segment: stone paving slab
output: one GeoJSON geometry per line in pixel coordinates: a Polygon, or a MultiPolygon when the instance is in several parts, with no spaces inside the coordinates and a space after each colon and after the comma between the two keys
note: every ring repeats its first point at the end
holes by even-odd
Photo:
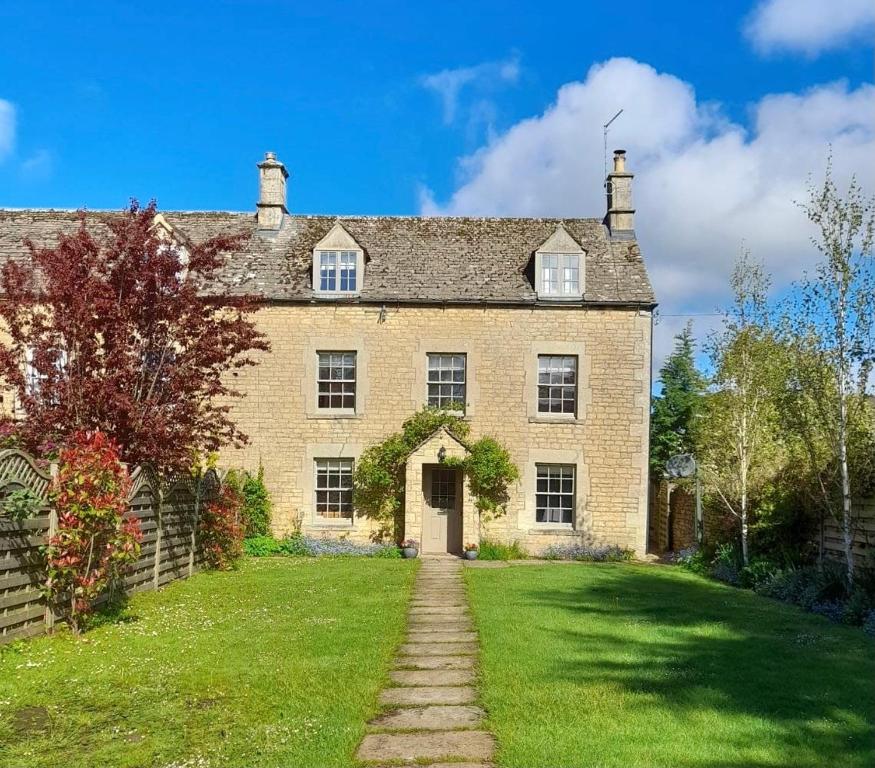
{"type": "Polygon", "coordinates": [[[475,679],[475,670],[392,670],[389,677],[395,685],[412,686],[458,686],[471,685],[475,679]]]}
{"type": "Polygon", "coordinates": [[[367,734],[359,748],[357,755],[358,760],[418,760],[444,758],[460,758],[480,760],[491,758],[494,750],[494,741],[492,735],[483,731],[447,731],[435,733],[413,733],[367,734]]]}
{"type": "Polygon", "coordinates": [[[430,762],[426,764],[420,763],[411,763],[407,762],[401,763],[396,762],[389,766],[375,766],[375,768],[410,768],[414,766],[417,768],[494,768],[493,763],[488,763],[478,762],[474,763],[465,761],[463,762],[454,762],[449,763],[447,762],[440,762],[438,763],[430,762]]]}
{"type": "Polygon", "coordinates": [[[476,643],[478,638],[476,632],[466,631],[444,631],[440,632],[415,630],[408,632],[407,641],[411,643],[419,643],[423,642],[436,643],[452,643],[465,642],[476,643]]]}
{"type": "Polygon", "coordinates": [[[441,643],[427,642],[409,642],[401,645],[398,653],[412,656],[467,655],[473,655],[477,653],[477,647],[476,643],[468,642],[458,642],[454,643],[446,642],[441,643]]]}
{"type": "Polygon", "coordinates": [[[480,708],[475,706],[458,705],[436,706],[396,709],[377,718],[370,723],[371,727],[383,729],[412,730],[450,730],[475,728],[480,725],[485,715],[484,711],[480,708]]]}
{"type": "Polygon", "coordinates": [[[468,704],[475,703],[477,696],[475,689],[469,686],[424,686],[422,687],[395,687],[384,689],[380,696],[380,702],[385,705],[406,706],[420,706],[436,704],[449,705],[468,704]]]}
{"type": "Polygon", "coordinates": [[[435,633],[450,632],[469,632],[474,630],[473,623],[469,620],[459,620],[455,621],[442,623],[410,623],[410,630],[417,632],[426,631],[435,633]]]}
{"type": "Polygon", "coordinates": [[[446,590],[441,592],[429,593],[423,593],[412,598],[410,606],[415,607],[441,605],[448,603],[467,606],[468,601],[465,593],[454,591],[446,590]]]}
{"type": "Polygon", "coordinates": [[[474,658],[471,656],[397,656],[394,665],[396,669],[414,669],[449,670],[470,669],[474,669],[474,658]]]}
{"type": "Polygon", "coordinates": [[[408,612],[408,616],[421,616],[438,615],[455,616],[459,617],[464,616],[468,616],[468,612],[466,606],[432,606],[425,607],[411,607],[408,612]]]}
{"type": "Polygon", "coordinates": [[[470,615],[427,614],[413,615],[409,617],[408,626],[429,625],[445,625],[455,623],[470,623],[470,615]]]}

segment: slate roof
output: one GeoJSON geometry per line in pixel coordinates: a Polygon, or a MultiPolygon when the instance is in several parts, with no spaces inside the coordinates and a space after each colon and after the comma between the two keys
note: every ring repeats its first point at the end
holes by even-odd
{"type": "MultiPolygon", "coordinates": [[[[317,216],[287,215],[279,231],[258,230],[254,213],[161,212],[175,231],[196,242],[221,234],[249,234],[248,242],[240,251],[230,255],[216,291],[253,294],[267,301],[309,301],[315,298],[311,283],[312,248],[338,221],[365,250],[366,268],[360,301],[395,303],[409,302],[535,304],[533,253],[561,224],[586,252],[584,303],[654,304],[654,296],[638,245],[633,239],[612,239],[599,219],[317,216]]],[[[0,262],[28,256],[22,240],[29,238],[39,245],[52,245],[60,231],[72,231],[78,224],[78,212],[50,210],[0,210],[0,262]]],[[[89,226],[97,226],[118,213],[88,212],[89,226]]]]}

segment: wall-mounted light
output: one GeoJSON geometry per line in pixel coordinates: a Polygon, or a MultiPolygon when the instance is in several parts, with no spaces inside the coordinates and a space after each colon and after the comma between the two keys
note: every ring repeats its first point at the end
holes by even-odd
{"type": "Polygon", "coordinates": [[[446,455],[446,448],[443,446],[441,446],[437,454],[438,460],[441,464],[445,461],[446,455]]]}

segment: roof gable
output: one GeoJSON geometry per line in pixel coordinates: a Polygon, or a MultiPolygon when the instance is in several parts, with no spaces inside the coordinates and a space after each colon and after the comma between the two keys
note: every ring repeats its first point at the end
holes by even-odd
{"type": "Polygon", "coordinates": [[[363,250],[362,248],[343,226],[339,220],[320,241],[313,246],[313,250],[363,250]]]}
{"type": "Polygon", "coordinates": [[[538,252],[547,253],[584,253],[584,249],[580,245],[568,232],[562,224],[559,224],[549,238],[540,245],[537,249],[538,252]]]}

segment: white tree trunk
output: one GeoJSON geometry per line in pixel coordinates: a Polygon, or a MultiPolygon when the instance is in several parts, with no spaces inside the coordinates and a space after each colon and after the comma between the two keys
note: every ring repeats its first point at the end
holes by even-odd
{"type": "Polygon", "coordinates": [[[855,568],[853,545],[852,514],[852,503],[847,451],[847,407],[843,383],[840,393],[839,452],[842,492],[842,529],[844,549],[846,558],[848,587],[852,586],[854,578],[855,568]]]}

